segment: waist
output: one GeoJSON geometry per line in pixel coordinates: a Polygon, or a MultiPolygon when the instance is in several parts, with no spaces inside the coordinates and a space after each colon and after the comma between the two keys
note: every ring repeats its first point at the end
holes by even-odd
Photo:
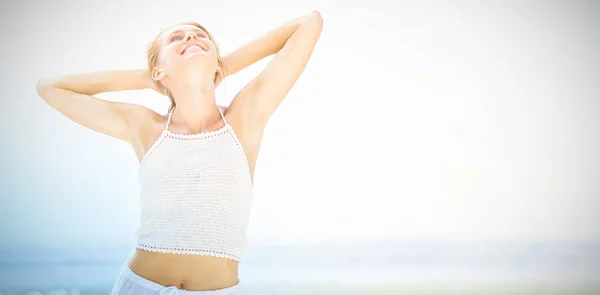
{"type": "Polygon", "coordinates": [[[135,274],[164,286],[175,286],[181,289],[192,291],[216,290],[230,287],[238,284],[238,262],[230,259],[211,256],[207,256],[188,254],[178,254],[153,252],[137,249],[128,264],[129,267],[135,274]]]}

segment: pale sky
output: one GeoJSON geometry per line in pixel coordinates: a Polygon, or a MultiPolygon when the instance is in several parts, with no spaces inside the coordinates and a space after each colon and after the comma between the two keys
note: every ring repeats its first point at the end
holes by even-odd
{"type": "MultiPolygon", "coordinates": [[[[136,157],[126,144],[76,125],[45,104],[35,93],[35,83],[42,78],[84,72],[146,67],[145,46],[160,29],[182,21],[195,20],[205,25],[214,34],[224,54],[294,17],[317,8],[324,18],[323,34],[304,73],[268,124],[257,166],[249,236],[251,244],[292,244],[390,240],[447,241],[600,241],[597,216],[600,212],[600,120],[600,8],[591,1],[535,2],[467,3],[372,1],[160,1],[33,1],[3,3],[1,22],[3,41],[0,98],[1,158],[1,244],[70,245],[86,244],[111,245],[131,241],[138,225],[139,195],[136,157]]],[[[232,97],[266,65],[267,59],[226,80],[217,93],[219,104],[228,104],[232,97]]],[[[149,90],[101,95],[106,99],[144,104],[164,114],[168,101],[149,90]]]]}

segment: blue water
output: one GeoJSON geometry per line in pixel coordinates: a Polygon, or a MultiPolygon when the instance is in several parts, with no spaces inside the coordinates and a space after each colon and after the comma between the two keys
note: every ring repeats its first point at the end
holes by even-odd
{"type": "MultiPolygon", "coordinates": [[[[526,284],[600,285],[600,245],[548,244],[437,243],[372,243],[368,244],[345,244],[322,246],[274,246],[250,247],[240,266],[240,279],[248,288],[292,284],[327,284],[334,283],[339,285],[376,284],[394,284],[406,287],[424,285],[456,285],[463,286],[487,284],[503,285],[526,284]]],[[[114,247],[43,249],[0,249],[0,289],[5,294],[16,294],[37,290],[45,294],[52,290],[98,290],[108,292],[119,271],[131,251],[130,245],[114,247]]]]}

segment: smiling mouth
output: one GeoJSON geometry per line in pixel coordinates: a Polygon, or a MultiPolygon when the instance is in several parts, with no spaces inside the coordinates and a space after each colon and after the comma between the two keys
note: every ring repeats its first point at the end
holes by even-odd
{"type": "Polygon", "coordinates": [[[181,54],[184,55],[187,53],[200,52],[206,52],[207,50],[208,49],[203,47],[205,46],[194,43],[187,46],[185,48],[182,52],[181,54]]]}

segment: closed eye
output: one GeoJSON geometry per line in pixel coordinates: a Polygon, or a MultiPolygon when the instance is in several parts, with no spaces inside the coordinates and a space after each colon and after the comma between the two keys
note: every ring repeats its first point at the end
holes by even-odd
{"type": "Polygon", "coordinates": [[[181,36],[178,34],[173,36],[169,39],[169,42],[173,42],[177,40],[181,40],[181,36]]]}
{"type": "Polygon", "coordinates": [[[203,33],[205,32],[199,31],[197,31],[197,36],[203,38],[207,38],[207,36],[203,33]]]}
{"type": "MultiPolygon", "coordinates": [[[[171,43],[183,39],[184,32],[183,32],[179,30],[175,32],[174,32],[172,36],[169,39],[169,43],[171,43]]],[[[208,38],[207,34],[201,30],[196,30],[196,33],[197,37],[202,38],[208,38]]]]}

